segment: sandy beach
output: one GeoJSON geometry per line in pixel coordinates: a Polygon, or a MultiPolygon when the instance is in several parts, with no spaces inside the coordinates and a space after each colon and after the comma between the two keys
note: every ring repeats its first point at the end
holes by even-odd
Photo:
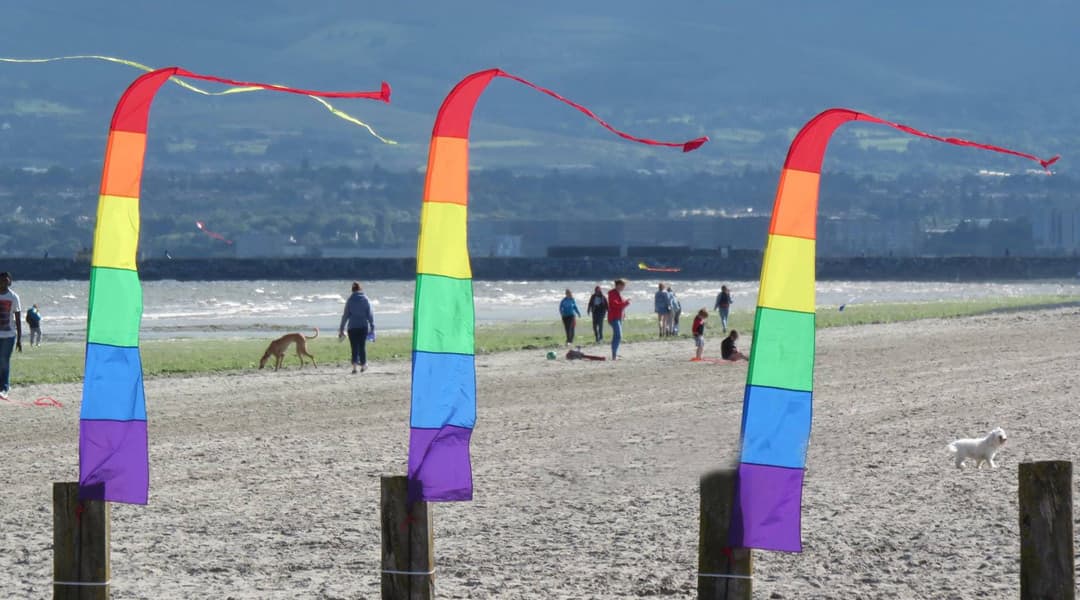
{"type": "MultiPolygon", "coordinates": [[[[1075,407],[1080,338],[1080,310],[1072,308],[887,325],[830,328],[819,332],[814,421],[804,499],[803,554],[755,553],[755,598],[837,599],[886,598],[950,599],[1019,597],[1017,464],[1023,460],[1072,459],[1080,452],[1080,412],[1075,407]],[[981,435],[998,425],[1011,436],[995,470],[956,470],[944,447],[951,439],[981,435]]],[[[696,596],[698,476],[735,460],[746,366],[689,363],[694,346],[688,341],[627,344],[620,362],[546,361],[542,350],[478,356],[479,420],[473,439],[475,501],[434,506],[438,597],[561,599],[696,596]]],[[[113,505],[113,598],[377,598],[379,594],[378,476],[404,473],[408,431],[409,363],[379,363],[361,377],[328,368],[148,380],[151,464],[150,506],[113,505]]],[[[49,395],[64,403],[63,409],[0,405],[0,597],[51,598],[52,560],[51,482],[77,479],[78,384],[13,389],[17,401],[49,395]]],[[[712,330],[707,355],[718,355],[720,334],[712,330]]]]}

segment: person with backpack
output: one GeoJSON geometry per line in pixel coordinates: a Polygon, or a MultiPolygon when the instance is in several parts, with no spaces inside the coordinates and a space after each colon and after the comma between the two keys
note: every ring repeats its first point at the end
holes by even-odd
{"type": "Polygon", "coordinates": [[[27,313],[25,319],[30,331],[30,346],[40,346],[42,335],[40,324],[42,319],[37,305],[34,303],[27,313]]]}
{"type": "Polygon", "coordinates": [[[672,325],[670,334],[677,336],[679,333],[679,322],[681,314],[681,304],[675,294],[671,286],[669,284],[666,289],[671,301],[672,311],[672,325]]]}

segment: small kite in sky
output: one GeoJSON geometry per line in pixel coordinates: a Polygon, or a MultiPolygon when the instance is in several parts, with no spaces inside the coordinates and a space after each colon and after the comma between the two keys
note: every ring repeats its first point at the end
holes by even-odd
{"type": "Polygon", "coordinates": [[[201,221],[196,221],[195,224],[198,229],[204,232],[207,236],[224,242],[228,245],[232,245],[234,243],[222,235],[218,233],[209,230],[205,228],[205,224],[201,221]]]}

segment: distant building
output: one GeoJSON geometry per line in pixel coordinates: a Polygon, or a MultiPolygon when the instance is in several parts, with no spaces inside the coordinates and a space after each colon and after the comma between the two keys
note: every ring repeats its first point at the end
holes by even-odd
{"type": "Polygon", "coordinates": [[[923,235],[916,219],[895,219],[883,220],[873,216],[831,216],[818,218],[817,245],[817,255],[838,257],[849,256],[911,256],[919,254],[921,250],[923,235]]]}
{"type": "Polygon", "coordinates": [[[1054,206],[1032,210],[1032,231],[1036,252],[1040,254],[1057,255],[1074,255],[1080,252],[1080,208],[1054,206]]]}

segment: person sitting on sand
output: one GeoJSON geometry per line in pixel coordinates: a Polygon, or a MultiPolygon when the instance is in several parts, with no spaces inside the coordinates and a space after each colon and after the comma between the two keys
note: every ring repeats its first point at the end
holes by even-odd
{"type": "Polygon", "coordinates": [[[748,358],[737,349],[736,342],[739,336],[737,331],[732,328],[726,338],[721,342],[721,355],[722,359],[732,361],[744,360],[748,361],[748,358]]]}
{"type": "Polygon", "coordinates": [[[706,321],[708,317],[708,312],[704,307],[698,311],[692,325],[692,333],[696,349],[695,356],[695,360],[699,361],[702,360],[704,351],[704,337],[706,321]]]}

